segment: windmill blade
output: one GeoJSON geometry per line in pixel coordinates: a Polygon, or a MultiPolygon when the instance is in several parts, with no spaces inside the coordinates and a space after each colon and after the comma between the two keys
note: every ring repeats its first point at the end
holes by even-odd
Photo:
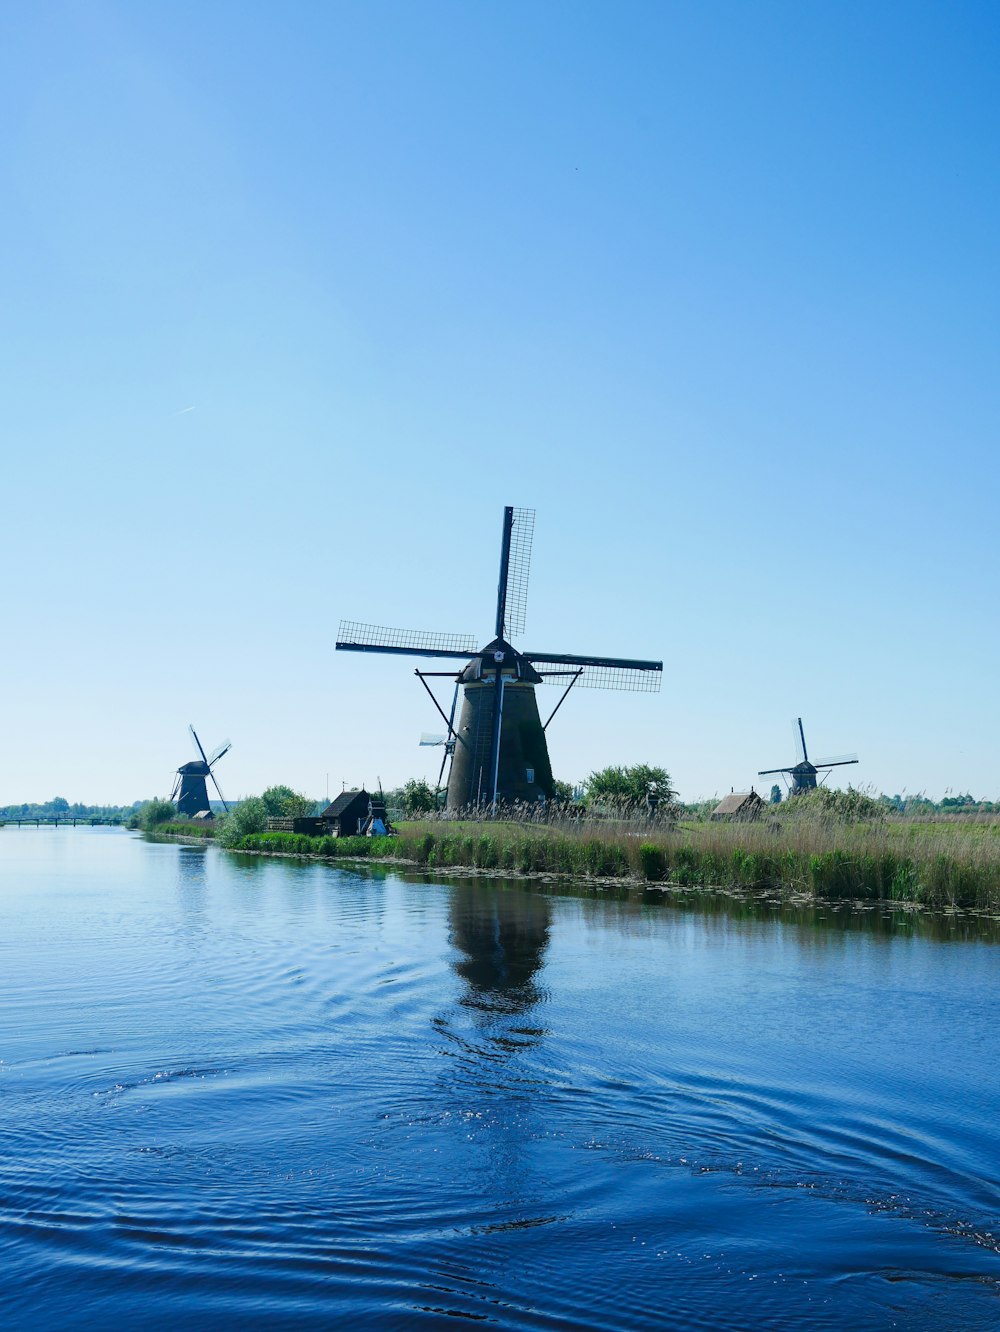
{"type": "Polygon", "coordinates": [[[197,751],[202,760],[207,764],[208,762],[203,748],[192,724],[189,724],[189,731],[197,751]]]}
{"type": "Polygon", "coordinates": [[[496,637],[509,638],[524,633],[526,605],[535,517],[534,509],[505,507],[496,623],[496,637]]]}
{"type": "Polygon", "coordinates": [[[207,761],[210,768],[220,760],[231,748],[231,741],[227,739],[213,750],[207,761]]]}
{"type": "Polygon", "coordinates": [[[224,808],[225,811],[228,815],[229,811],[228,806],[223,796],[217,780],[213,772],[210,770],[209,774],[224,808]]]}
{"type": "Polygon", "coordinates": [[[795,769],[786,767],[769,770],[758,770],[757,775],[775,775],[792,773],[795,769]]]}
{"type": "Polygon", "coordinates": [[[547,682],[565,685],[569,676],[583,668],[577,683],[578,687],[637,692],[659,692],[662,681],[662,661],[581,656],[577,655],[524,652],[524,656],[536,667],[547,682]]]}
{"type": "Polygon", "coordinates": [[[175,801],[180,789],[181,781],[181,776],[179,772],[176,775],[170,795],[167,799],[171,802],[175,801]]]}
{"type": "Polygon", "coordinates": [[[818,759],[813,761],[817,768],[849,765],[858,763],[859,761],[857,754],[849,754],[830,758],[818,759]]]}
{"type": "Polygon", "coordinates": [[[448,737],[442,734],[422,733],[419,743],[420,747],[434,747],[447,744],[448,737]]]}
{"type": "Polygon", "coordinates": [[[801,717],[797,717],[792,723],[796,754],[798,763],[809,761],[804,735],[804,730],[801,717]]]}
{"type": "Polygon", "coordinates": [[[524,633],[527,597],[535,517],[535,509],[515,508],[511,542],[510,559],[507,583],[507,609],[506,622],[508,635],[516,636],[524,633]]]}
{"type": "Polygon", "coordinates": [[[465,658],[470,659],[478,655],[476,643],[470,636],[446,634],[425,631],[405,630],[350,621],[340,621],[335,649],[340,650],[437,657],[465,658]]]}

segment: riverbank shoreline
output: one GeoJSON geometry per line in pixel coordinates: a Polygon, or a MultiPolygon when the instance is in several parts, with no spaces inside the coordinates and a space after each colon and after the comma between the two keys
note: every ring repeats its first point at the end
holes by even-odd
{"type": "MultiPolygon", "coordinates": [[[[390,839],[344,838],[310,838],[293,834],[271,833],[249,835],[234,847],[220,847],[235,854],[354,867],[382,865],[411,873],[451,879],[474,878],[568,885],[577,883],[589,890],[621,890],[649,892],[679,900],[706,892],[735,900],[796,907],[883,908],[904,912],[1000,921],[1000,901],[871,891],[881,885],[866,883],[859,892],[835,892],[836,881],[823,857],[811,856],[812,884],[770,877],[769,867],[755,862],[752,852],[739,848],[729,864],[730,879],[709,877],[707,863],[695,874],[690,855],[682,858],[681,873],[671,877],[662,858],[663,850],[647,842],[637,848],[640,870],[612,854],[612,872],[593,872],[580,865],[563,868],[557,863],[532,868],[509,854],[495,855],[495,863],[475,863],[490,859],[499,848],[485,835],[477,839],[438,834],[423,832],[416,841],[417,854],[393,854],[395,848],[414,848],[414,833],[390,839]]],[[[173,831],[157,835],[157,839],[199,845],[217,841],[214,837],[184,835],[173,831]]],[[[841,856],[832,862],[843,871],[860,867],[841,856]]],[[[607,856],[613,843],[598,844],[598,853],[607,856]]],[[[894,860],[895,886],[899,886],[899,866],[894,860]]],[[[912,887],[914,877],[909,873],[902,882],[912,887]]],[[[785,851],[784,867],[793,868],[785,851]]],[[[586,851],[596,859],[593,844],[586,851]]]]}

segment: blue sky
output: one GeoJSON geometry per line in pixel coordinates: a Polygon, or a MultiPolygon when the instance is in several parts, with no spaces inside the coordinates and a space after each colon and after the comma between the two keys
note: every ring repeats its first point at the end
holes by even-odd
{"type": "Polygon", "coordinates": [[[614,761],[663,763],[687,799],[750,784],[758,768],[792,759],[790,719],[801,713],[815,751],[860,753],[850,778],[890,792],[964,790],[1000,798],[994,514],[997,493],[1000,11],[989,3],[170,3],[42,3],[0,15],[0,246],[4,419],[4,662],[0,799],[129,800],[167,791],[192,720],[208,743],[233,737],[219,779],[234,796],[280,780],[313,792],[436,772],[435,752],[416,748],[436,719],[406,660],[333,653],[339,618],[490,636],[502,505],[538,510],[525,647],[664,658],[662,694],[572,696],[549,732],[554,770],[569,781],[614,761]]]}

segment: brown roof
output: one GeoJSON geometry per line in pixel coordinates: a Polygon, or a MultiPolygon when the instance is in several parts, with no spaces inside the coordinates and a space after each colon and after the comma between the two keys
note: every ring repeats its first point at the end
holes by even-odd
{"type": "Polygon", "coordinates": [[[719,815],[736,814],[746,807],[761,801],[761,797],[754,791],[748,792],[734,792],[724,797],[713,811],[713,815],[719,815]]]}
{"type": "Polygon", "coordinates": [[[344,814],[359,797],[364,797],[366,803],[369,798],[369,794],[363,788],[359,790],[343,791],[323,812],[322,817],[326,819],[337,818],[344,814]]]}

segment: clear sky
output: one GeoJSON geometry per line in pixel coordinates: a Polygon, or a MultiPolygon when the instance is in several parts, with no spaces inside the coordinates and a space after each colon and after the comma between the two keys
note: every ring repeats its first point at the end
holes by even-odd
{"type": "Polygon", "coordinates": [[[437,773],[437,752],[416,745],[438,722],[407,660],[334,653],[339,618],[491,636],[503,504],[538,510],[525,648],[664,658],[660,695],[573,694],[549,731],[555,775],[571,781],[614,761],[664,764],[686,799],[750,785],[758,768],[792,760],[790,719],[801,713],[814,751],[860,753],[849,778],[882,790],[1000,796],[996,558],[1000,216],[1000,7],[987,1],[489,3],[39,1],[0,13],[0,375],[4,394],[1,800],[124,801],[167,792],[193,720],[207,745],[232,737],[219,780],[233,797],[281,780],[310,792],[437,773]]]}

